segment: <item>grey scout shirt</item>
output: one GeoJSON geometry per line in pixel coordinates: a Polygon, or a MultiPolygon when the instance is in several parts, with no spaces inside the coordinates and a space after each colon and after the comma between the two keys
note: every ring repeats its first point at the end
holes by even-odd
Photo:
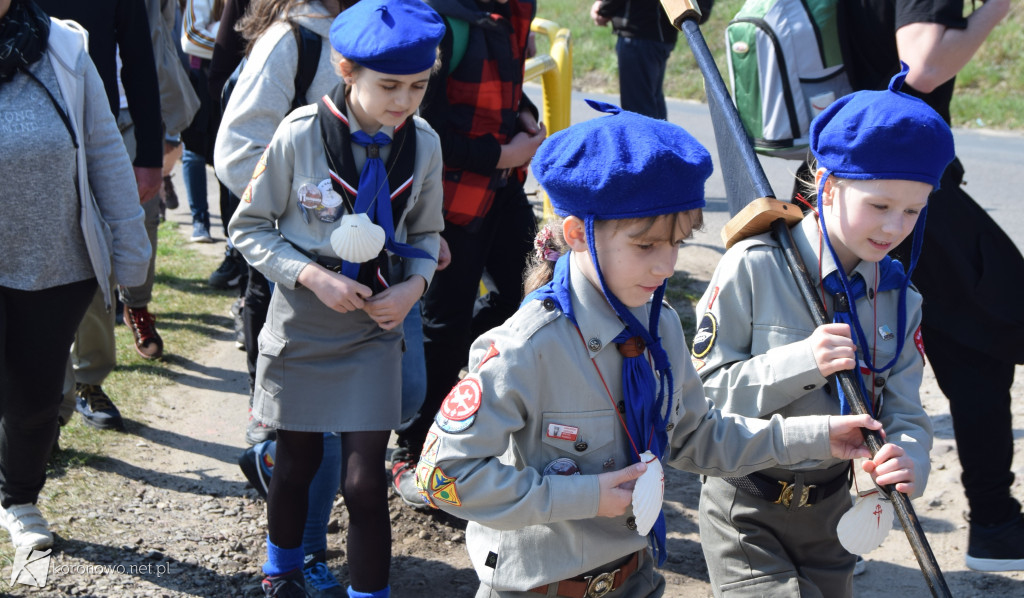
{"type": "MultiPolygon", "coordinates": [[[[708,396],[725,412],[755,417],[838,414],[838,397],[825,387],[827,381],[818,370],[808,338],[816,327],[792,278],[779,245],[766,233],[737,243],[722,258],[705,293],[695,310],[701,320],[691,356],[708,396]]],[[[878,419],[883,423],[888,442],[899,444],[915,462],[915,495],[921,495],[927,482],[932,434],[931,422],[920,403],[919,390],[922,380],[924,360],[920,342],[921,296],[912,286],[907,292],[905,345],[892,369],[865,378],[865,386],[879,397],[881,411],[878,419]]],[[[855,305],[876,366],[891,361],[896,349],[898,289],[859,299],[855,305]]],[[[819,229],[813,213],[792,228],[796,245],[818,289],[819,229]]],[[[876,264],[862,261],[853,271],[863,277],[869,290],[875,288],[876,264]]],[[[837,269],[826,247],[821,262],[822,278],[837,269]]],[[[838,464],[841,460],[831,459],[811,468],[822,468],[838,464]]],[[[833,313],[833,299],[826,293],[825,304],[829,314],[833,313]]]]}
{"type": "MultiPolygon", "coordinates": [[[[330,243],[330,235],[339,224],[321,222],[313,216],[307,224],[298,206],[298,188],[307,183],[315,186],[330,177],[317,114],[317,103],[294,110],[280,125],[259,163],[229,226],[232,242],[250,264],[276,283],[295,289],[297,276],[312,260],[295,247],[322,257],[338,258],[330,243]]],[[[426,121],[414,116],[413,123],[416,128],[416,156],[410,197],[404,212],[395,222],[395,239],[425,251],[436,259],[415,258],[403,260],[403,281],[418,273],[430,285],[439,249],[439,233],[443,227],[442,211],[441,154],[439,138],[426,121]]],[[[366,149],[351,143],[356,171],[360,172],[366,158],[366,149]]],[[[381,157],[386,161],[391,150],[390,145],[381,148],[381,157]]],[[[357,121],[349,115],[350,131],[359,130],[357,121]]],[[[385,127],[380,130],[392,137],[393,127],[385,127]]],[[[348,181],[353,188],[358,188],[358,181],[348,181]]]]}
{"type": "MultiPolygon", "coordinates": [[[[621,469],[634,461],[633,450],[615,407],[623,398],[621,387],[621,355],[612,341],[624,327],[603,296],[572,262],[573,301],[579,332],[552,302],[532,301],[499,327],[478,338],[471,347],[469,374],[446,399],[425,443],[416,477],[437,507],[468,520],[467,549],[481,581],[497,590],[524,590],[581,574],[647,547],[648,541],[630,528],[632,513],[613,518],[596,517],[600,493],[596,474],[621,469]],[[556,459],[572,459],[583,475],[542,475],[546,466],[556,459]],[[446,413],[461,420],[445,420],[446,413]]],[[[663,309],[659,331],[672,365],[675,383],[667,460],[674,467],[711,475],[738,475],[778,463],[798,463],[829,456],[827,417],[763,421],[723,415],[707,400],[689,358],[678,316],[670,309],[663,309]]],[[[648,320],[650,304],[633,310],[642,323],[648,320]]]]}

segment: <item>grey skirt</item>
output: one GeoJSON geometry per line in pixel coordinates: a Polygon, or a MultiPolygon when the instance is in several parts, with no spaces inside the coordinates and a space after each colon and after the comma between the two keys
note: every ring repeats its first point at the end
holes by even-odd
{"type": "Polygon", "coordinates": [[[400,424],[401,399],[401,368],[403,332],[400,326],[390,331],[383,330],[362,310],[341,314],[327,307],[308,288],[289,289],[276,284],[270,303],[266,323],[260,334],[252,415],[267,426],[285,430],[316,432],[380,431],[393,429],[400,424]]]}

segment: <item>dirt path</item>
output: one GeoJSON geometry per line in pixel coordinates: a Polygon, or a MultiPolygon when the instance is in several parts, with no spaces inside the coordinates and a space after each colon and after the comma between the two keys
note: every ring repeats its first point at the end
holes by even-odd
{"type": "MultiPolygon", "coordinates": [[[[128,424],[128,434],[110,434],[106,458],[92,466],[75,468],[48,483],[48,489],[74,493],[84,479],[92,489],[79,499],[85,507],[72,513],[47,513],[59,538],[46,587],[7,586],[9,565],[5,564],[0,590],[12,596],[93,596],[214,597],[257,596],[266,526],[264,504],[246,484],[235,462],[243,447],[247,395],[243,354],[234,347],[229,330],[224,329],[198,354],[167,359],[174,383],[155,392],[143,417],[128,424]],[[75,535],[68,537],[63,530],[74,523],[75,535]]],[[[946,402],[928,371],[922,394],[926,409],[934,416],[936,435],[931,482],[925,496],[914,503],[954,596],[1024,596],[1024,573],[984,574],[968,571],[962,562],[966,547],[965,502],[959,483],[959,469],[946,402]]],[[[392,496],[390,503],[394,534],[391,588],[394,596],[472,596],[477,583],[465,550],[463,524],[447,517],[414,513],[392,496]]],[[[695,518],[700,484],[694,475],[669,470],[666,487],[670,555],[664,571],[669,583],[668,597],[691,598],[711,596],[695,518]]],[[[898,595],[905,598],[930,595],[902,533],[896,528],[880,548],[868,556],[868,571],[855,581],[856,596],[898,595]]],[[[709,232],[683,251],[679,266],[698,281],[706,281],[719,255],[709,232]]],[[[339,499],[335,506],[329,538],[329,565],[341,580],[347,579],[343,537],[348,518],[339,499]]],[[[1017,448],[1015,495],[1024,498],[1024,400],[1015,404],[1017,448]]],[[[1024,368],[1018,368],[1016,396],[1024,396],[1024,368]]],[[[168,217],[188,225],[187,210],[184,206],[168,217]]],[[[196,247],[219,255],[223,244],[196,247]]]]}

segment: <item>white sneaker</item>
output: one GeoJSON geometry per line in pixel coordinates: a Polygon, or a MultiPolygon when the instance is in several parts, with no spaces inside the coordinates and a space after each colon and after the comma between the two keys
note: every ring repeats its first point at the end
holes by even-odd
{"type": "Polygon", "coordinates": [[[10,534],[12,542],[15,548],[30,548],[36,550],[44,549],[52,546],[54,541],[53,534],[49,531],[47,522],[34,504],[20,504],[4,508],[0,505],[0,525],[7,529],[10,534]]]}
{"type": "Polygon", "coordinates": [[[853,575],[857,576],[861,575],[866,572],[866,561],[862,558],[864,557],[857,555],[853,575]]]}

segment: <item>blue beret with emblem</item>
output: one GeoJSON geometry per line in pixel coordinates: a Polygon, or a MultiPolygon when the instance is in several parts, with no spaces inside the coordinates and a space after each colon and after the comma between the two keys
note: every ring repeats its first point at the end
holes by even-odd
{"type": "Polygon", "coordinates": [[[368,69],[387,74],[398,75],[416,74],[431,69],[435,63],[437,48],[446,31],[444,22],[440,15],[421,0],[362,0],[338,15],[332,24],[329,37],[332,47],[347,59],[368,69]]]}
{"type": "Polygon", "coordinates": [[[610,104],[587,100],[590,106],[609,115],[592,119],[569,127],[552,135],[542,143],[531,163],[533,174],[548,194],[555,212],[562,216],[592,217],[601,220],[648,217],[675,213],[705,207],[704,186],[713,169],[710,153],[680,126],[624,110],[610,104]]]}
{"type": "Polygon", "coordinates": [[[938,113],[923,101],[900,91],[909,70],[906,64],[902,63],[902,71],[893,77],[887,89],[879,91],[860,91],[844,96],[830,105],[811,122],[810,147],[819,165],[840,178],[909,180],[927,183],[938,189],[942,173],[955,156],[953,137],[949,126],[938,113]]]}

